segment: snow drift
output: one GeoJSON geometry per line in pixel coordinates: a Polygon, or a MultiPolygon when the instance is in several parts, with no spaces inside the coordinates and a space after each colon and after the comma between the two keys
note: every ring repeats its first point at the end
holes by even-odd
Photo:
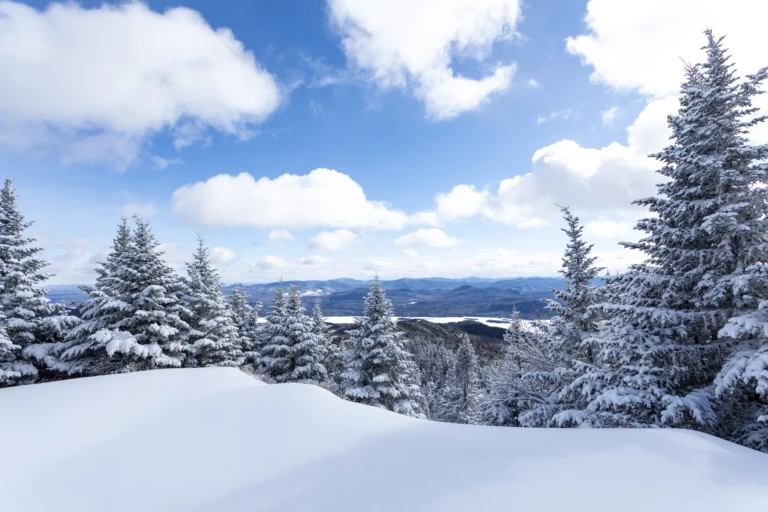
{"type": "Polygon", "coordinates": [[[0,509],[6,511],[164,511],[222,512],[227,511],[481,511],[685,511],[762,510],[768,502],[768,456],[704,434],[679,430],[520,429],[453,425],[418,420],[341,400],[319,387],[296,384],[267,386],[234,369],[209,368],[156,371],[80,379],[0,390],[0,454],[0,509]]]}

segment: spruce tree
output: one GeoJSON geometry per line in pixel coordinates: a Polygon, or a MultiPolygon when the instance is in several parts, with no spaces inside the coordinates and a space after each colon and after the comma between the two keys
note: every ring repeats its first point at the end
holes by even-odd
{"type": "MultiPolygon", "coordinates": [[[[622,244],[646,254],[646,261],[609,280],[615,302],[605,304],[602,309],[612,317],[604,335],[598,337],[597,367],[575,380],[572,395],[586,398],[583,406],[562,416],[567,422],[597,426],[650,426],[673,425],[710,429],[716,420],[710,385],[728,346],[717,334],[732,314],[758,307],[757,299],[742,287],[751,280],[753,266],[766,260],[766,190],[754,185],[765,185],[765,164],[758,163],[768,156],[767,148],[747,145],[746,130],[764,119],[753,119],[751,100],[765,76],[765,70],[739,84],[722,43],[707,30],[707,63],[688,67],[681,93],[679,113],[667,121],[672,129],[672,144],[654,156],[664,164],[658,172],[668,180],[658,186],[659,196],[635,201],[657,215],[638,222],[637,229],[647,234],[639,242],[622,244]]],[[[721,334],[737,335],[730,330],[721,334]]]]}
{"type": "Polygon", "coordinates": [[[260,325],[259,336],[261,341],[259,371],[269,380],[275,382],[287,382],[291,380],[292,366],[289,329],[287,323],[287,303],[281,279],[279,284],[276,288],[273,303],[270,307],[265,323],[260,325]]]}
{"type": "Polygon", "coordinates": [[[394,321],[392,307],[377,277],[374,281],[366,298],[363,316],[357,320],[357,328],[350,333],[349,348],[345,354],[346,369],[341,376],[340,390],[343,397],[349,400],[386,409],[410,416],[424,417],[425,403],[419,384],[420,379],[418,368],[413,361],[413,357],[404,347],[405,342],[394,321]]]}
{"type": "Polygon", "coordinates": [[[58,360],[50,354],[66,332],[80,321],[69,315],[61,304],[52,304],[46,296],[48,291],[39,287],[51,276],[42,271],[48,264],[37,257],[42,249],[34,246],[35,239],[27,237],[24,232],[33,224],[26,220],[18,209],[16,192],[11,179],[6,179],[0,194],[0,309],[0,373],[0,385],[25,384],[56,378],[51,370],[58,360]]]}
{"type": "Polygon", "coordinates": [[[157,249],[158,243],[146,222],[135,217],[136,229],[130,233],[124,220],[113,243],[112,252],[104,263],[100,264],[96,287],[89,291],[89,298],[82,308],[84,323],[71,331],[61,353],[61,359],[71,373],[90,375],[127,372],[160,367],[180,367],[190,350],[187,341],[191,313],[182,300],[189,290],[162,257],[162,252],[157,249]]]}
{"type": "Polygon", "coordinates": [[[202,239],[198,237],[198,246],[191,262],[187,264],[189,294],[187,304],[192,313],[191,328],[188,335],[194,357],[187,358],[186,366],[241,366],[244,360],[239,332],[234,320],[233,313],[222,292],[220,278],[217,272],[212,268],[208,251],[202,239]]]}
{"type": "Polygon", "coordinates": [[[298,286],[292,285],[289,292],[286,321],[288,328],[291,365],[290,381],[317,384],[323,383],[328,379],[327,371],[323,363],[327,341],[324,335],[317,332],[317,326],[313,318],[306,315],[301,300],[300,292],[298,286]]]}
{"type": "Polygon", "coordinates": [[[262,306],[262,302],[258,302],[255,306],[248,305],[248,296],[245,287],[241,285],[236,285],[228,298],[229,303],[233,313],[235,324],[238,330],[240,340],[240,344],[244,359],[244,363],[254,368],[257,368],[260,360],[259,351],[259,312],[262,306]]]}
{"type": "Polygon", "coordinates": [[[440,420],[457,423],[474,424],[478,419],[478,408],[481,398],[481,391],[478,376],[478,364],[474,349],[466,333],[463,337],[456,355],[455,363],[450,373],[449,381],[442,395],[440,420]]]}
{"type": "Polygon", "coordinates": [[[560,349],[572,357],[577,357],[588,363],[593,363],[593,355],[590,349],[581,345],[584,340],[593,337],[599,331],[600,311],[592,306],[600,302],[601,290],[594,286],[593,282],[603,268],[595,266],[596,257],[591,255],[593,245],[586,243],[583,239],[583,228],[578,217],[572,214],[568,207],[560,207],[568,227],[561,230],[569,237],[563,260],[561,273],[565,282],[563,290],[553,288],[552,292],[557,300],[547,300],[547,307],[554,315],[550,322],[552,336],[558,339],[560,349]]]}

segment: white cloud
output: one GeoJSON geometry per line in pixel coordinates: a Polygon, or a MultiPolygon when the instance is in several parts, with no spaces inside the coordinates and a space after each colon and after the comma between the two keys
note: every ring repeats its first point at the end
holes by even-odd
{"type": "Polygon", "coordinates": [[[436,213],[439,218],[449,221],[464,218],[472,217],[482,212],[488,201],[489,194],[485,191],[477,191],[474,185],[457,185],[448,194],[439,194],[436,199],[436,213]]]}
{"type": "Polygon", "coordinates": [[[253,125],[261,122],[277,109],[281,101],[279,88],[274,78],[263,69],[228,29],[213,29],[197,12],[187,8],[173,8],[161,13],[152,11],[143,3],[135,2],[85,9],[74,3],[53,3],[41,11],[20,3],[1,1],[0,6],[0,111],[0,141],[17,149],[39,146],[55,150],[67,162],[106,162],[123,169],[135,162],[145,139],[168,128],[181,145],[200,139],[210,129],[241,137],[249,135],[253,125]]]}
{"type": "Polygon", "coordinates": [[[633,223],[622,221],[617,221],[602,217],[595,220],[587,222],[584,226],[584,233],[589,237],[601,239],[613,240],[633,234],[633,223]]]}
{"type": "Polygon", "coordinates": [[[267,240],[269,242],[275,242],[293,240],[294,236],[287,230],[283,229],[272,229],[269,234],[267,240]]]}
{"type": "MultiPolygon", "coordinates": [[[[718,0],[652,0],[644,1],[588,0],[586,17],[587,33],[567,39],[566,47],[569,52],[580,57],[583,63],[592,67],[591,80],[608,86],[618,91],[636,90],[652,99],[676,95],[684,78],[684,67],[681,59],[691,63],[701,62],[706,58],[701,48],[706,42],[703,30],[712,28],[717,36],[726,36],[725,43],[731,54],[737,71],[741,76],[754,73],[768,64],[763,36],[765,20],[768,16],[768,3],[751,0],[734,0],[725,4],[718,0]]],[[[768,128],[765,124],[752,131],[754,142],[768,142],[768,128]]],[[[755,105],[768,112],[768,94],[755,98],[755,105]]]]}
{"type": "Polygon", "coordinates": [[[612,106],[601,112],[602,121],[604,125],[612,125],[615,120],[619,110],[617,106],[612,106]]]}
{"type": "Polygon", "coordinates": [[[172,158],[168,159],[156,155],[149,158],[151,161],[158,169],[163,170],[172,165],[180,165],[185,162],[180,158],[172,158]]]}
{"type": "Polygon", "coordinates": [[[286,267],[286,263],[284,259],[271,255],[267,255],[254,262],[253,266],[259,269],[266,270],[282,269],[286,267]]]}
{"type": "Polygon", "coordinates": [[[314,255],[310,255],[312,256],[303,257],[298,260],[299,264],[309,266],[313,266],[324,265],[331,261],[331,260],[322,256],[314,255]]]}
{"type": "Polygon", "coordinates": [[[210,254],[211,261],[215,263],[227,263],[237,258],[237,253],[233,249],[226,247],[215,247],[211,249],[210,254]]]}
{"type": "Polygon", "coordinates": [[[221,174],[207,180],[179,188],[173,193],[172,206],[174,211],[193,223],[210,226],[256,226],[268,228],[298,228],[321,227],[389,229],[400,229],[407,223],[407,217],[403,212],[389,209],[385,204],[367,199],[361,186],[345,174],[330,169],[317,169],[306,175],[285,174],[274,179],[264,177],[258,180],[246,172],[236,176],[221,174]]]}
{"type": "Polygon", "coordinates": [[[539,82],[536,80],[532,78],[526,82],[526,85],[531,88],[538,88],[541,86],[539,82]]]}
{"type": "Polygon", "coordinates": [[[122,206],[122,212],[126,217],[130,217],[136,215],[142,218],[150,218],[157,214],[158,211],[154,204],[150,203],[129,202],[122,206]]]}
{"type": "Polygon", "coordinates": [[[552,112],[546,116],[539,115],[536,120],[536,124],[540,125],[548,121],[559,119],[565,120],[570,118],[573,112],[571,108],[568,108],[552,112]]]}
{"type": "Polygon", "coordinates": [[[392,0],[385,2],[374,0],[328,0],[331,22],[342,38],[342,48],[351,66],[360,71],[373,83],[384,89],[396,87],[409,90],[424,103],[428,117],[440,120],[450,119],[464,112],[474,110],[489,100],[490,96],[508,89],[515,71],[515,64],[498,64],[480,78],[471,78],[457,74],[452,67],[453,57],[469,57],[481,62],[489,58],[494,42],[512,39],[516,34],[515,28],[521,17],[519,0],[424,0],[417,2],[406,0],[392,0]]]}
{"type": "Polygon", "coordinates": [[[440,229],[434,228],[428,229],[420,229],[397,238],[394,243],[398,246],[410,246],[439,247],[452,247],[459,243],[458,239],[449,236],[440,229]]]}
{"type": "Polygon", "coordinates": [[[406,256],[412,259],[418,259],[420,254],[416,251],[412,249],[407,249],[403,251],[406,256]]]}
{"type": "Polygon", "coordinates": [[[345,229],[341,229],[333,231],[323,231],[314,237],[310,239],[309,243],[311,248],[329,251],[340,251],[347,250],[357,238],[357,234],[345,229]]]}
{"type": "Polygon", "coordinates": [[[627,144],[613,143],[600,149],[586,148],[571,140],[563,140],[534,152],[531,172],[502,180],[495,191],[479,190],[471,185],[457,185],[450,193],[437,195],[435,212],[440,220],[450,220],[480,216],[495,222],[525,228],[539,227],[548,223],[548,218],[557,213],[557,204],[588,212],[614,212],[639,211],[630,202],[656,193],[655,185],[664,179],[655,172],[660,163],[646,156],[663,148],[667,144],[670,131],[665,126],[666,115],[677,106],[674,97],[650,102],[627,131],[627,144]]]}

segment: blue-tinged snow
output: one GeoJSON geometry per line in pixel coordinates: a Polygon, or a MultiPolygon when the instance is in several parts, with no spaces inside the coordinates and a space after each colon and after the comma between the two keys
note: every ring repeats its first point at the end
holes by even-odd
{"type": "Polygon", "coordinates": [[[207,368],[161,370],[0,389],[0,436],[3,458],[0,468],[0,510],[18,512],[154,511],[237,512],[273,511],[386,512],[415,511],[526,511],[655,512],[763,510],[768,498],[768,455],[695,432],[667,429],[630,430],[524,429],[443,424],[414,419],[341,400],[319,387],[297,384],[265,385],[234,369],[207,368]]]}

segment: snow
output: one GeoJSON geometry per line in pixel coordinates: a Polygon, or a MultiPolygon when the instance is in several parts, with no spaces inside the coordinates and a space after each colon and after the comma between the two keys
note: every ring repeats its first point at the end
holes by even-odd
{"type": "Polygon", "coordinates": [[[470,426],[428,422],[341,400],[319,387],[299,384],[266,385],[231,367],[158,370],[0,389],[0,439],[7,440],[2,449],[5,464],[0,465],[0,509],[17,512],[155,511],[246,512],[283,510],[295,512],[326,511],[543,511],[563,510],[601,512],[763,510],[768,496],[768,455],[692,431],[668,429],[527,429],[470,426]]]}
{"type": "MultiPolygon", "coordinates": [[[[510,325],[511,319],[498,317],[475,317],[467,316],[465,317],[393,317],[397,320],[420,320],[438,324],[445,323],[457,323],[465,321],[473,321],[481,323],[491,327],[497,327],[505,330],[510,325]]],[[[354,323],[357,317],[351,316],[335,316],[331,317],[326,317],[325,322],[333,324],[350,324],[354,323]]]]}

